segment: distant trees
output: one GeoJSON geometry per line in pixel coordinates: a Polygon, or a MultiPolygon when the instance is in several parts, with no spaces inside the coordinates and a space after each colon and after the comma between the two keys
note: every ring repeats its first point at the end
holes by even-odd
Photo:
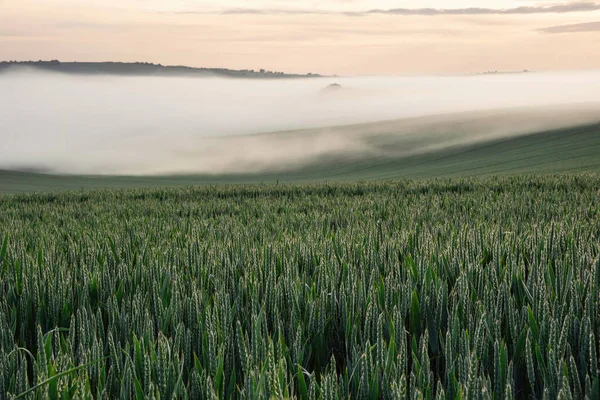
{"type": "Polygon", "coordinates": [[[0,61],[0,67],[7,68],[13,65],[26,65],[38,68],[69,73],[90,74],[96,74],[100,73],[124,75],[178,75],[195,76],[209,73],[231,77],[243,77],[247,78],[258,77],[278,78],[282,77],[291,78],[312,77],[321,76],[316,74],[310,73],[305,75],[299,74],[288,74],[278,71],[271,71],[263,69],[256,71],[254,69],[234,70],[223,68],[198,68],[183,66],[165,66],[148,62],[135,62],[131,63],[123,62],[66,62],[62,63],[58,60],[54,59],[49,61],[40,60],[36,61],[0,61]]]}

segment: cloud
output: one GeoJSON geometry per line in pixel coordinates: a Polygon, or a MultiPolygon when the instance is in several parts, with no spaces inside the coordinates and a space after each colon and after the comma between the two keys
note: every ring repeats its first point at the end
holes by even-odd
{"type": "MultiPolygon", "coordinates": [[[[596,2],[573,2],[570,3],[546,6],[525,6],[501,9],[473,7],[469,8],[443,9],[439,8],[414,8],[375,9],[359,12],[344,12],[320,10],[296,9],[271,9],[239,8],[229,9],[221,12],[222,14],[231,15],[241,14],[246,15],[250,14],[257,15],[281,15],[332,14],[354,16],[362,16],[374,14],[414,16],[462,15],[516,15],[582,12],[587,12],[600,10],[600,3],[596,2]]],[[[186,14],[193,14],[193,11],[185,11],[186,14]]]]}
{"type": "Polygon", "coordinates": [[[23,30],[15,30],[8,28],[10,29],[0,29],[0,37],[21,37],[36,36],[32,32],[23,30]]]}
{"type": "MultiPolygon", "coordinates": [[[[314,14],[331,13],[329,12],[320,11],[314,10],[295,10],[273,9],[263,9],[241,8],[233,8],[235,9],[230,9],[220,12],[223,14],[233,14],[231,15],[240,14],[255,14],[276,15],[278,14],[293,15],[300,14],[298,15],[310,14],[314,14]]],[[[185,13],[195,13],[193,12],[182,12],[185,13]]]]}
{"type": "Polygon", "coordinates": [[[433,8],[411,9],[401,8],[385,10],[371,10],[367,13],[389,14],[398,15],[420,15],[424,16],[447,15],[507,15],[530,14],[555,13],[586,12],[600,10],[600,3],[592,2],[575,2],[571,3],[549,6],[524,6],[520,7],[503,9],[479,8],[437,9],[433,8]]]}
{"type": "MultiPolygon", "coordinates": [[[[321,10],[297,9],[265,9],[243,8],[235,8],[233,9],[229,9],[219,12],[224,15],[335,15],[358,16],[366,15],[369,12],[351,12],[349,11],[345,12],[321,10]]],[[[186,11],[180,12],[178,14],[197,14],[203,12],[186,11]]]]}
{"type": "Polygon", "coordinates": [[[600,31],[600,21],[596,21],[598,22],[593,22],[574,24],[554,26],[546,27],[538,30],[545,33],[553,34],[568,33],[591,32],[596,32],[600,31]]]}

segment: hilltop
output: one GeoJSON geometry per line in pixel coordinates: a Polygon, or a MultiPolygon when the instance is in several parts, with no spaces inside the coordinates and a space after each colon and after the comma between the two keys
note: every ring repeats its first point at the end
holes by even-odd
{"type": "Polygon", "coordinates": [[[126,63],[124,62],[61,62],[57,60],[45,61],[40,60],[38,61],[0,61],[0,71],[13,67],[30,67],[46,71],[74,74],[105,74],[135,76],[191,76],[189,77],[218,75],[219,76],[239,78],[303,78],[322,77],[322,75],[310,73],[306,74],[287,74],[283,72],[274,71],[270,71],[262,69],[256,70],[235,70],[223,68],[200,68],[185,66],[164,66],[160,64],[141,62],[126,63]]]}

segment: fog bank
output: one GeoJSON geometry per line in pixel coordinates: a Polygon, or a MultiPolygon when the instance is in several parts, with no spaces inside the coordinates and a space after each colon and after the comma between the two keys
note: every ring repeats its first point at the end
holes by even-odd
{"type": "Polygon", "coordinates": [[[498,137],[600,121],[600,71],[553,73],[502,74],[458,77],[406,77],[332,78],[276,80],[204,78],[87,76],[45,73],[29,69],[19,69],[0,73],[0,169],[39,169],[57,173],[98,174],[236,173],[292,169],[323,157],[400,156],[498,137]],[[387,120],[395,120],[381,124],[338,127],[387,120]],[[343,87],[337,90],[322,90],[333,82],[343,87]]]}

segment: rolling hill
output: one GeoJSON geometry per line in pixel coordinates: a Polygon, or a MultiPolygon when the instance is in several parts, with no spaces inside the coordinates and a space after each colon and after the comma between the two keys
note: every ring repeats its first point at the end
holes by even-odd
{"type": "Polygon", "coordinates": [[[290,74],[277,71],[256,70],[235,70],[224,68],[200,68],[185,66],[166,66],[145,62],[61,62],[57,60],[47,61],[0,61],[0,72],[13,68],[21,68],[26,67],[48,72],[91,75],[101,74],[131,76],[173,76],[196,77],[216,76],[232,78],[288,78],[321,77],[321,75],[312,73],[304,74],[290,74]]]}
{"type": "Polygon", "coordinates": [[[541,132],[520,136],[488,140],[467,145],[458,145],[417,154],[389,156],[376,155],[359,157],[319,159],[285,172],[209,175],[137,176],[92,176],[58,175],[30,172],[0,170],[0,193],[39,192],[62,190],[113,188],[166,187],[228,183],[285,183],[331,181],[353,181],[368,180],[467,177],[496,175],[600,172],[600,124],[595,124],[541,132]]]}

